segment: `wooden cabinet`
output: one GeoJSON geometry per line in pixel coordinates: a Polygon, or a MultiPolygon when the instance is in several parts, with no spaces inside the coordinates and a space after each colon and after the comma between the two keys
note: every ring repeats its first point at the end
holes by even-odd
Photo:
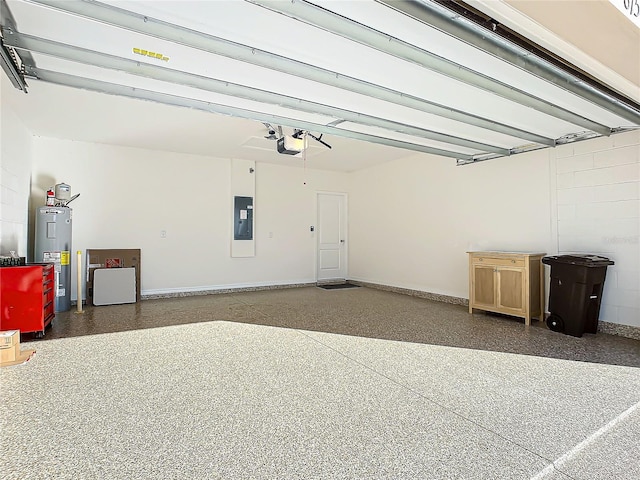
{"type": "Polygon", "coordinates": [[[472,313],[476,310],[495,312],[525,318],[525,325],[530,325],[531,318],[536,317],[543,321],[544,311],[544,271],[541,260],[545,253],[485,252],[469,252],[469,312],[472,313]]]}
{"type": "Polygon", "coordinates": [[[34,332],[39,336],[43,335],[46,328],[54,318],[55,281],[53,264],[30,264],[23,266],[0,267],[0,330],[18,330],[22,333],[34,332]]]}

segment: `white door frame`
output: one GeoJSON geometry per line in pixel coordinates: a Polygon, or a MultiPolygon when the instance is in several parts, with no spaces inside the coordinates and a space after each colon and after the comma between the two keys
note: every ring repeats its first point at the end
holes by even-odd
{"type": "Polygon", "coordinates": [[[319,279],[319,263],[320,257],[319,253],[320,247],[320,236],[319,213],[320,195],[330,195],[337,196],[342,198],[342,217],[341,234],[343,242],[341,248],[341,270],[344,274],[341,279],[346,279],[348,275],[348,196],[346,192],[323,191],[316,191],[316,223],[315,262],[315,274],[316,282],[320,282],[332,279],[319,279]]]}

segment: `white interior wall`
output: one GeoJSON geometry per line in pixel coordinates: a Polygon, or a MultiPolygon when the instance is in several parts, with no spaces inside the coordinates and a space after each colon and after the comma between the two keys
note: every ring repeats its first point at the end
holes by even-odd
{"type": "Polygon", "coordinates": [[[608,267],[599,319],[619,324],[640,327],[640,130],[560,147],[552,151],[552,181],[556,200],[554,214],[557,219],[557,247],[559,253],[598,254],[614,260],[615,265],[608,267]]]}
{"type": "Polygon", "coordinates": [[[30,169],[33,156],[31,209],[43,204],[46,187],[65,180],[80,197],[74,203],[74,250],[90,248],[143,248],[142,286],[144,294],[244,286],[309,282],[315,281],[315,238],[308,228],[315,223],[315,191],[349,191],[349,278],[467,298],[467,250],[510,250],[555,253],[597,253],[613,259],[617,264],[609,268],[600,319],[614,323],[640,327],[640,132],[632,132],[457,168],[452,160],[422,154],[348,174],[257,164],[256,175],[256,258],[232,259],[229,254],[231,226],[230,160],[122,147],[32,137],[12,110],[2,102],[2,169],[1,254],[15,249],[20,255],[27,255],[27,203],[30,169]],[[160,238],[161,230],[167,231],[167,238],[160,238]]]}
{"type": "MultiPolygon", "coordinates": [[[[346,189],[347,174],[263,164],[256,164],[256,203],[255,222],[256,256],[249,258],[231,258],[232,198],[230,184],[231,160],[151,150],[35,137],[34,145],[32,209],[43,204],[46,187],[63,181],[71,185],[72,194],[81,193],[71,205],[73,209],[73,251],[91,248],[141,248],[141,286],[143,294],[206,290],[244,286],[315,282],[315,239],[308,229],[315,221],[315,191],[320,190],[346,189]],[[167,238],[160,238],[164,229],[167,238]]],[[[75,271],[75,255],[72,255],[72,270],[75,271]]],[[[76,292],[74,275],[71,292],[76,292]]]]}
{"type": "Polygon", "coordinates": [[[464,298],[468,298],[468,267],[466,250],[498,250],[533,251],[551,254],[600,254],[617,262],[608,269],[600,316],[601,321],[640,327],[640,132],[635,131],[457,168],[452,160],[420,155],[353,173],[350,194],[350,277],[359,280],[464,298]]]}
{"type": "Polygon", "coordinates": [[[550,213],[549,149],[465,166],[456,166],[455,161],[421,154],[353,173],[350,193],[349,234],[351,241],[349,255],[350,277],[358,280],[464,298],[468,298],[468,250],[528,251],[550,253],[551,226],[550,213]]]}
{"type": "Polygon", "coordinates": [[[0,255],[9,255],[11,251],[15,251],[18,256],[27,256],[27,240],[29,181],[31,173],[32,150],[32,135],[20,120],[13,109],[9,104],[7,95],[15,93],[7,90],[12,88],[7,80],[3,77],[0,92],[0,236],[0,255]]]}

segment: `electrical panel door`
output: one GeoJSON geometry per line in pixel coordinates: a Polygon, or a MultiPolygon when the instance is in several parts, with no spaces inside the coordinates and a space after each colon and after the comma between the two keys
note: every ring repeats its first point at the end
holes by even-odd
{"type": "Polygon", "coordinates": [[[253,240],[253,197],[235,196],[234,199],[234,240],[253,240]]]}

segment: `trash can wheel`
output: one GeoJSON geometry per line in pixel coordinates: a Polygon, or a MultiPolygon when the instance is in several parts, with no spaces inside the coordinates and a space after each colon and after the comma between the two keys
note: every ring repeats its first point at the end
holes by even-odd
{"type": "Polygon", "coordinates": [[[547,318],[546,323],[549,329],[556,332],[563,332],[564,330],[564,322],[562,318],[558,315],[556,314],[552,314],[547,318]]]}

